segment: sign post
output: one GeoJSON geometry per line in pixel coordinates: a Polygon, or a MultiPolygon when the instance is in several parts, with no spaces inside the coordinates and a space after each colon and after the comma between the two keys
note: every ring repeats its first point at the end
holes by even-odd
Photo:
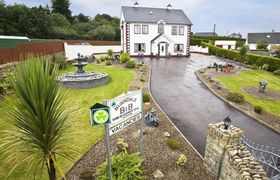
{"type": "Polygon", "coordinates": [[[140,121],[140,134],[139,145],[140,155],[143,156],[144,146],[143,137],[144,121],[144,115],[143,100],[143,87],[141,90],[141,98],[142,96],[141,100],[142,104],[141,102],[142,106],[142,119],[140,121]]]}
{"type": "Polygon", "coordinates": [[[92,126],[97,125],[105,125],[106,139],[106,151],[108,166],[108,172],[109,180],[112,180],[111,166],[110,151],[110,145],[109,132],[110,114],[110,109],[107,105],[107,101],[106,99],[103,103],[104,105],[97,103],[90,108],[90,116],[91,124],[92,126]]]}

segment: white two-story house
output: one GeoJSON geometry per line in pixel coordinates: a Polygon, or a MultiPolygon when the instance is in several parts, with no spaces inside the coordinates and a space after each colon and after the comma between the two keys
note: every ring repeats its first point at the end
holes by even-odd
{"type": "Polygon", "coordinates": [[[190,56],[190,36],[192,23],[183,11],[178,9],[172,9],[170,5],[166,8],[153,8],[134,6],[123,6],[122,9],[120,21],[121,33],[121,42],[122,50],[128,52],[132,56],[159,56],[163,57],[170,56],[190,56]]]}

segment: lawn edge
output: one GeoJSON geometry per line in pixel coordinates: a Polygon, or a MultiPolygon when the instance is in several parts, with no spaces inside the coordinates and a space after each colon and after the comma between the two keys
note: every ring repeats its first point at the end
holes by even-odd
{"type": "Polygon", "coordinates": [[[149,67],[149,75],[148,80],[149,78],[148,86],[148,90],[150,95],[152,99],[164,115],[174,127],[179,133],[183,138],[190,146],[203,161],[204,161],[204,158],[203,157],[193,146],[183,134],[172,121],[169,117],[162,109],[153,96],[151,90],[151,81],[152,69],[149,65],[145,64],[145,65],[149,67]]]}
{"type": "Polygon", "coordinates": [[[267,123],[258,118],[251,114],[238,107],[238,106],[233,103],[229,101],[219,94],[212,88],[202,79],[198,73],[200,72],[196,71],[195,74],[202,83],[203,81],[203,83],[212,93],[223,101],[227,103],[228,104],[241,112],[246,115],[255,120],[264,125],[275,132],[279,134],[280,134],[280,131],[267,123]]]}

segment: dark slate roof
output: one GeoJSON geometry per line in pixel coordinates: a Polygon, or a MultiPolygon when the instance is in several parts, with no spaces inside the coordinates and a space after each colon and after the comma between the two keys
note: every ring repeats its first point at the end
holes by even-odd
{"type": "Polygon", "coordinates": [[[130,22],[141,22],[152,23],[156,23],[160,20],[163,20],[165,23],[170,24],[177,24],[192,25],[191,21],[189,19],[186,15],[183,10],[176,9],[158,8],[140,7],[136,7],[122,6],[122,10],[124,17],[125,21],[130,22]]]}
{"type": "Polygon", "coordinates": [[[217,34],[213,32],[198,32],[193,35],[198,36],[214,36],[212,35],[217,36],[217,34]]]}
{"type": "Polygon", "coordinates": [[[280,32],[269,32],[267,33],[248,33],[248,43],[258,43],[260,41],[265,41],[269,44],[280,44],[280,32]]]}

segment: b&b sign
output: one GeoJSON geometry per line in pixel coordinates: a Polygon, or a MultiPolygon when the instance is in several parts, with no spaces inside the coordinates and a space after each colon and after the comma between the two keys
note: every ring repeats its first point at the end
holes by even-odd
{"type": "Polygon", "coordinates": [[[109,100],[108,105],[110,109],[110,113],[111,121],[109,125],[110,130],[109,133],[111,135],[127,127],[142,118],[142,90],[138,90],[138,91],[129,92],[128,94],[117,97],[115,99],[109,100]]]}

